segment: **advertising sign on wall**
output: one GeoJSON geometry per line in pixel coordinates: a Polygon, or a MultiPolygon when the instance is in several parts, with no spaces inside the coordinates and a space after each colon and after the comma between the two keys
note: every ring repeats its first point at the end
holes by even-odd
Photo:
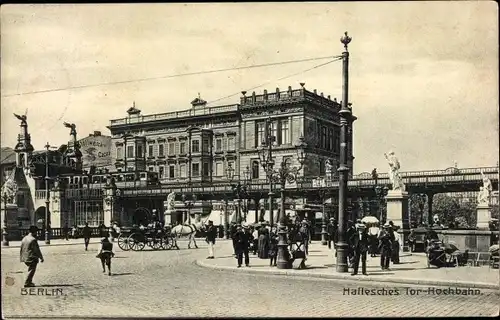
{"type": "Polygon", "coordinates": [[[82,164],[83,168],[89,168],[90,166],[101,167],[106,167],[111,166],[111,136],[105,136],[97,135],[95,136],[90,136],[86,138],[79,140],[81,150],[82,154],[82,164]]]}

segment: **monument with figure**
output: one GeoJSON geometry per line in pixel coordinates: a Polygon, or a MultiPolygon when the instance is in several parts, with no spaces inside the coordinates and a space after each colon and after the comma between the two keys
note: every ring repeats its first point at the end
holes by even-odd
{"type": "Polygon", "coordinates": [[[175,204],[175,199],[176,195],[175,192],[170,192],[172,193],[168,194],[167,199],[164,203],[164,221],[165,225],[173,223],[172,222],[172,215],[176,213],[175,204]]]}
{"type": "Polygon", "coordinates": [[[483,186],[480,187],[480,190],[477,196],[477,210],[476,208],[477,216],[477,223],[476,225],[479,230],[489,230],[489,223],[491,219],[490,197],[493,190],[492,184],[490,179],[485,175],[483,171],[481,171],[483,186]]]}
{"type": "MultiPolygon", "coordinates": [[[[400,172],[400,163],[394,152],[390,151],[389,153],[384,155],[388,162],[389,168],[388,174],[391,185],[391,190],[389,190],[386,197],[385,197],[387,205],[387,221],[392,221],[394,225],[399,227],[399,231],[403,237],[405,235],[404,230],[408,230],[410,226],[409,221],[408,202],[409,196],[405,189],[405,185],[400,172]]],[[[407,247],[404,247],[406,252],[407,247]]]]}

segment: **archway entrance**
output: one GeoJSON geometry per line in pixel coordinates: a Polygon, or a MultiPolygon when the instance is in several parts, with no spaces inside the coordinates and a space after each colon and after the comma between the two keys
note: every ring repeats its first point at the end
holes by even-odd
{"type": "Polygon", "coordinates": [[[36,225],[39,229],[43,229],[45,227],[46,213],[46,208],[45,206],[41,206],[35,211],[34,216],[34,225],[36,225]]]}
{"type": "Polygon", "coordinates": [[[138,226],[142,224],[142,225],[147,226],[152,219],[152,215],[150,210],[144,207],[140,207],[136,209],[135,208],[134,213],[132,219],[133,224],[138,225],[138,226]]]}

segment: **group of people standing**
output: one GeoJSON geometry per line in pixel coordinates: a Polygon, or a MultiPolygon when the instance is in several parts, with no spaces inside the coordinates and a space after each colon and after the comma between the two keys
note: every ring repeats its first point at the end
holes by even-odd
{"type": "Polygon", "coordinates": [[[395,264],[399,264],[399,253],[402,246],[402,241],[392,221],[385,223],[381,228],[377,226],[372,226],[368,231],[365,224],[358,220],[354,225],[351,220],[347,223],[346,238],[348,246],[348,265],[353,268],[352,275],[357,275],[360,261],[362,265],[362,273],[366,276],[366,265],[367,253],[370,252],[371,257],[375,257],[380,253],[380,266],[382,270],[389,270],[389,266],[391,261],[395,264]]]}

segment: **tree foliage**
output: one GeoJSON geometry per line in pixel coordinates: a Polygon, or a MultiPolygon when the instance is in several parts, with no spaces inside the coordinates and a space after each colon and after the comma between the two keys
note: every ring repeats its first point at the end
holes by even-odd
{"type": "Polygon", "coordinates": [[[453,225],[456,228],[472,228],[476,226],[476,205],[475,201],[460,201],[456,198],[443,194],[434,195],[433,208],[433,214],[437,214],[441,223],[447,226],[453,225]]]}

